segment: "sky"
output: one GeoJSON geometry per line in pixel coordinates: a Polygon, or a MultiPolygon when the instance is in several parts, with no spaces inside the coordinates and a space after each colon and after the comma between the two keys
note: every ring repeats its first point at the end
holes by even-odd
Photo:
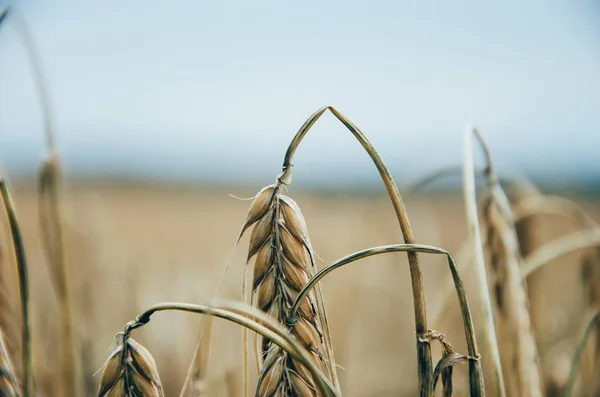
{"type": "MultiPolygon", "coordinates": [[[[342,2],[192,1],[56,1],[26,0],[13,2],[35,38],[49,92],[58,148],[68,175],[255,184],[269,182],[278,174],[288,142],[309,115],[323,105],[332,105],[355,122],[372,141],[400,184],[442,167],[461,165],[464,124],[473,122],[485,136],[501,172],[519,172],[556,181],[600,175],[600,2],[589,0],[543,0],[490,2],[472,1],[346,1],[342,2]]],[[[9,174],[28,175],[35,171],[44,153],[44,132],[39,102],[15,17],[0,26],[0,164],[9,174]]],[[[295,158],[294,179],[306,184],[357,185],[377,181],[377,173],[358,143],[332,115],[325,115],[302,143],[295,158]]]]}

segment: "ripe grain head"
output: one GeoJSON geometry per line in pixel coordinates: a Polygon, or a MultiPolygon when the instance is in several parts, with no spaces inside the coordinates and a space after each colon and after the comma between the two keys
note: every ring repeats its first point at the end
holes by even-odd
{"type": "MultiPolygon", "coordinates": [[[[321,367],[325,369],[328,376],[332,378],[332,361],[330,354],[331,346],[324,337],[323,326],[325,313],[320,311],[316,296],[312,291],[302,302],[295,318],[289,320],[287,314],[298,293],[306,284],[315,271],[315,263],[305,220],[298,206],[292,199],[281,192],[285,175],[278,177],[276,184],[265,187],[257,195],[249,210],[246,221],[242,229],[242,233],[253,225],[249,243],[248,262],[254,257],[254,266],[252,288],[252,300],[255,305],[289,327],[290,331],[321,367]]],[[[260,396],[291,395],[317,395],[314,381],[306,369],[282,350],[273,345],[269,340],[263,339],[261,349],[262,367],[256,394],[260,396]]]]}
{"type": "Polygon", "coordinates": [[[127,335],[122,335],[121,340],[111,352],[109,358],[105,364],[98,394],[99,397],[132,397],[136,396],[159,397],[164,397],[162,386],[156,365],[154,359],[147,349],[131,338],[127,335]]]}

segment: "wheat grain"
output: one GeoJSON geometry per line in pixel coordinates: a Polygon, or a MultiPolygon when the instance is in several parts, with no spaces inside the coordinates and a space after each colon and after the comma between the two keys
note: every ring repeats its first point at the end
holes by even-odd
{"type": "Polygon", "coordinates": [[[148,350],[126,334],[120,335],[120,340],[110,354],[109,358],[105,364],[98,394],[99,397],[132,397],[136,396],[153,397],[163,397],[164,395],[159,375],[154,359],[148,350]]]}

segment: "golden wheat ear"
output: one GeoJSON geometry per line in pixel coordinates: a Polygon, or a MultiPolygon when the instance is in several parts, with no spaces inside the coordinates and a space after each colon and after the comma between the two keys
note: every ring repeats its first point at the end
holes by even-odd
{"type": "Polygon", "coordinates": [[[107,361],[104,366],[98,397],[135,397],[139,396],[150,397],[164,397],[162,386],[156,365],[153,357],[147,349],[126,334],[119,336],[120,340],[111,352],[107,361]]]}
{"type": "MultiPolygon", "coordinates": [[[[285,175],[280,175],[276,184],[265,187],[257,195],[250,207],[242,232],[254,225],[250,238],[247,260],[254,258],[252,293],[254,305],[284,324],[288,320],[287,313],[298,293],[306,284],[316,269],[306,223],[298,206],[291,198],[281,193],[285,175]]],[[[299,363],[293,360],[285,351],[274,346],[270,340],[263,339],[260,355],[263,363],[256,392],[258,396],[287,395],[316,395],[315,381],[307,370],[299,363]]],[[[329,380],[333,378],[333,366],[331,343],[323,334],[325,313],[320,311],[314,292],[305,299],[297,317],[287,324],[291,332],[319,365],[326,370],[329,380]]]]}

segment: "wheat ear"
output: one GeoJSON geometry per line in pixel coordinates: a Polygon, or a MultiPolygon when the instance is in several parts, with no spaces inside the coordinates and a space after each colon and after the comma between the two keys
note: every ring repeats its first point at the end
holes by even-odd
{"type": "MultiPolygon", "coordinates": [[[[283,323],[287,319],[286,315],[296,296],[311,276],[315,267],[312,250],[305,221],[296,203],[281,192],[286,175],[282,174],[277,179],[276,183],[261,190],[252,204],[240,236],[251,226],[255,225],[251,234],[247,261],[255,257],[252,287],[253,300],[256,307],[283,323]]],[[[273,346],[271,341],[263,339],[260,358],[264,361],[257,388],[257,396],[279,396],[316,394],[315,381],[304,368],[281,349],[273,346]]],[[[322,319],[317,313],[315,295],[311,294],[304,302],[303,309],[289,326],[291,332],[299,341],[327,371],[328,375],[332,378],[331,362],[326,355],[326,350],[323,344],[322,319]]]]}
{"type": "Polygon", "coordinates": [[[473,134],[477,139],[486,157],[485,173],[491,197],[485,208],[484,217],[487,223],[488,245],[491,254],[490,267],[494,275],[494,293],[497,310],[500,318],[496,325],[501,330],[499,343],[506,383],[507,392],[511,395],[542,397],[543,385],[534,332],[532,328],[526,291],[520,276],[521,258],[513,216],[510,207],[509,201],[499,184],[494,171],[488,146],[477,129],[473,129],[473,134]]]}
{"type": "Polygon", "coordinates": [[[107,362],[105,363],[98,393],[98,397],[164,397],[162,386],[156,365],[154,359],[148,350],[130,337],[129,332],[127,331],[117,337],[119,338],[115,348],[111,352],[107,362]]]}

